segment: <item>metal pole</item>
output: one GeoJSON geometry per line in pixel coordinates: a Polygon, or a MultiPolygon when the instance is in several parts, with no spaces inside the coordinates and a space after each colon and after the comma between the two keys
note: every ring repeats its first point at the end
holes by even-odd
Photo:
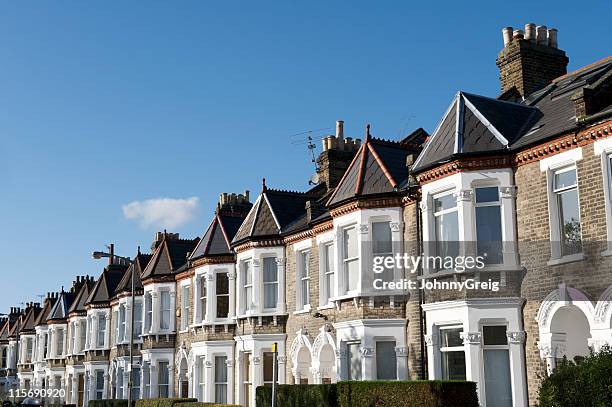
{"type": "Polygon", "coordinates": [[[277,358],[277,345],[276,341],[273,345],[272,349],[273,353],[273,371],[272,392],[272,396],[271,407],[276,407],[276,395],[277,377],[278,373],[277,358]]]}
{"type": "Polygon", "coordinates": [[[132,407],[132,401],[133,371],[133,356],[134,334],[134,322],[135,294],[135,282],[134,277],[136,266],[135,268],[135,262],[131,264],[131,313],[130,328],[129,351],[129,364],[128,387],[128,407],[132,407]]]}

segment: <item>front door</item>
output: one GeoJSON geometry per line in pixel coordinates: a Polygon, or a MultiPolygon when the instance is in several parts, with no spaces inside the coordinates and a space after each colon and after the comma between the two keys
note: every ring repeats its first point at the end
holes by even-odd
{"type": "Polygon", "coordinates": [[[183,398],[188,398],[189,383],[188,380],[183,380],[182,382],[181,380],[180,393],[181,394],[180,397],[183,398]]]}
{"type": "Polygon", "coordinates": [[[83,407],[84,386],[84,374],[78,374],[78,386],[77,407],[83,407]]]}

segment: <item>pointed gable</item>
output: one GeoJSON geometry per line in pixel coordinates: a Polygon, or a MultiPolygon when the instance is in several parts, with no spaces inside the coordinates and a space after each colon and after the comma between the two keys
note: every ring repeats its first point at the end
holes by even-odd
{"type": "Polygon", "coordinates": [[[70,306],[75,297],[72,293],[66,292],[62,290],[50,311],[46,321],[59,321],[67,319],[70,306]]]}
{"type": "Polygon", "coordinates": [[[372,195],[385,194],[396,192],[399,187],[405,184],[408,178],[407,157],[416,152],[415,147],[419,147],[409,143],[395,142],[372,138],[368,132],[364,143],[360,148],[336,189],[328,201],[326,205],[335,206],[355,198],[364,197],[372,195]]]}
{"type": "Polygon", "coordinates": [[[35,321],[42,310],[39,306],[30,305],[30,306],[26,308],[26,313],[22,318],[18,329],[19,333],[29,333],[35,331],[35,321]]]}
{"type": "Polygon", "coordinates": [[[35,326],[46,325],[47,319],[57,300],[57,293],[49,293],[43,304],[42,310],[39,314],[35,321],[35,326]]]}
{"type": "Polygon", "coordinates": [[[527,128],[530,122],[537,113],[537,109],[517,103],[484,97],[467,93],[459,92],[455,97],[449,108],[419,157],[413,167],[413,171],[420,171],[438,164],[449,161],[464,154],[489,153],[507,150],[512,142],[520,138],[527,128]]]}
{"type": "Polygon", "coordinates": [[[152,255],[139,252],[136,256],[133,263],[129,267],[118,284],[114,294],[115,295],[122,293],[131,292],[132,282],[132,273],[134,273],[134,287],[136,292],[141,292],[143,288],[141,276],[148,263],[152,257],[152,255]]]}
{"type": "Polygon", "coordinates": [[[232,241],[233,245],[251,239],[280,236],[294,221],[304,214],[307,201],[316,198],[309,193],[268,189],[265,185],[265,179],[262,191],[255,204],[238,230],[232,241]]]}
{"type": "Polygon", "coordinates": [[[245,218],[242,216],[231,216],[223,215],[217,212],[208,228],[191,255],[190,260],[208,256],[232,255],[231,245],[231,241],[237,232],[245,218]]]}
{"type": "Polygon", "coordinates": [[[94,285],[94,280],[87,275],[83,284],[77,294],[75,298],[68,311],[68,315],[75,314],[81,314],[86,312],[86,306],[87,300],[94,285]]]}
{"type": "Polygon", "coordinates": [[[86,301],[86,305],[104,304],[109,302],[117,286],[127,269],[126,265],[118,265],[114,264],[106,267],[101,275],[93,287],[86,301]]]}
{"type": "Polygon", "coordinates": [[[175,274],[187,261],[188,254],[192,252],[199,241],[199,238],[191,240],[187,239],[180,239],[172,234],[164,233],[162,240],[156,247],[141,276],[142,281],[151,278],[167,276],[175,274]]]}

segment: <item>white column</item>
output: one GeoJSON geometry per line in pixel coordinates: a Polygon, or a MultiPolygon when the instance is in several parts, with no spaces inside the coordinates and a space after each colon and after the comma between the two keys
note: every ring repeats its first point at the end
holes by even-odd
{"type": "MultiPolygon", "coordinates": [[[[390,226],[392,234],[392,246],[393,254],[403,254],[404,248],[402,244],[403,238],[402,233],[404,224],[401,222],[391,222],[390,226]]],[[[394,267],[393,275],[395,281],[399,281],[402,278],[404,278],[404,269],[400,268],[394,267]]]]}
{"type": "Polygon", "coordinates": [[[104,345],[104,349],[109,348],[110,348],[111,344],[111,339],[110,341],[111,335],[111,317],[112,313],[110,309],[109,311],[106,315],[105,324],[105,332],[104,345]]]}
{"type": "Polygon", "coordinates": [[[507,332],[508,344],[509,344],[510,362],[511,381],[513,398],[515,406],[527,406],[528,404],[526,381],[525,350],[524,346],[526,335],[524,331],[518,331],[516,332],[507,332]]]}
{"type": "Polygon", "coordinates": [[[462,242],[463,247],[459,247],[459,255],[470,256],[475,255],[476,251],[474,244],[476,241],[475,229],[470,226],[475,225],[474,212],[473,192],[472,189],[462,189],[455,193],[458,211],[458,218],[464,220],[459,222],[459,241],[462,242]]]}
{"type": "Polygon", "coordinates": [[[207,293],[206,310],[205,321],[210,322],[214,320],[216,315],[215,313],[216,303],[215,299],[216,295],[215,285],[216,277],[214,271],[210,271],[205,274],[206,288],[207,293]]]}
{"type": "Polygon", "coordinates": [[[371,248],[370,227],[368,223],[360,223],[358,226],[358,248],[360,257],[359,266],[359,284],[357,285],[359,292],[369,291],[371,284],[369,275],[372,262],[372,253],[371,248]],[[368,274],[367,278],[363,278],[366,271],[368,274]]]}
{"type": "Polygon", "coordinates": [[[466,366],[466,380],[477,383],[477,389],[479,400],[485,400],[482,386],[483,380],[480,373],[481,360],[480,362],[482,352],[481,345],[481,332],[462,332],[460,335],[463,340],[465,350],[466,366]]]}
{"type": "Polygon", "coordinates": [[[375,380],[374,371],[374,351],[373,344],[365,336],[362,340],[360,349],[362,365],[362,380],[375,380]]]}
{"type": "Polygon", "coordinates": [[[440,357],[438,338],[438,334],[428,334],[424,336],[424,337],[427,348],[428,376],[430,380],[441,379],[440,366],[440,357]]]}
{"type": "Polygon", "coordinates": [[[200,282],[201,274],[197,274],[193,277],[192,284],[193,289],[192,292],[193,297],[192,302],[193,323],[197,324],[201,323],[203,319],[202,315],[202,311],[200,308],[200,282]]]}
{"type": "MultiPolygon", "coordinates": [[[[259,257],[257,257],[252,259],[252,283],[253,281],[252,296],[253,301],[255,304],[255,312],[260,315],[263,311],[264,298],[263,281],[263,276],[261,272],[261,261],[259,257]]],[[[247,307],[250,304],[246,304],[247,307]]]]}
{"type": "MultiPolygon", "coordinates": [[[[169,327],[170,325],[170,331],[175,331],[176,329],[175,322],[176,324],[176,291],[171,291],[170,292],[170,322],[169,327]]],[[[176,290],[176,286],[175,289],[176,290]]]]}
{"type": "Polygon", "coordinates": [[[233,347],[231,351],[227,356],[226,364],[227,366],[228,389],[227,400],[227,404],[234,404],[234,358],[233,347]]]}
{"type": "Polygon", "coordinates": [[[126,327],[125,331],[125,342],[129,344],[130,338],[132,338],[128,335],[134,335],[131,331],[131,326],[132,314],[131,310],[132,306],[133,306],[131,297],[127,299],[127,301],[125,305],[125,322],[126,320],[125,327],[126,327]]]}
{"type": "Polygon", "coordinates": [[[251,358],[251,363],[250,363],[252,371],[252,397],[248,405],[254,406],[256,405],[255,390],[257,387],[263,385],[263,362],[260,350],[256,355],[255,348],[253,352],[250,356],[251,358]]]}
{"type": "Polygon", "coordinates": [[[516,197],[516,186],[505,186],[499,188],[501,199],[502,233],[503,247],[502,246],[503,261],[505,265],[519,266],[517,239],[515,223],[516,197]]]}
{"type": "Polygon", "coordinates": [[[215,357],[211,354],[209,354],[204,363],[205,363],[204,376],[205,374],[205,389],[204,402],[212,402],[214,399],[214,371],[213,366],[214,368],[214,363],[211,359],[215,357]]]}
{"type": "Polygon", "coordinates": [[[168,365],[168,395],[170,398],[175,397],[174,386],[175,382],[174,377],[175,379],[175,368],[173,360],[173,358],[172,357],[168,365]]]}
{"type": "Polygon", "coordinates": [[[285,314],[287,312],[286,299],[286,282],[286,257],[276,258],[278,277],[278,292],[277,313],[281,314],[285,314]]]}
{"type": "Polygon", "coordinates": [[[229,293],[229,318],[232,318],[236,316],[236,304],[237,300],[236,291],[236,279],[237,275],[235,271],[231,271],[228,273],[229,293]]]}
{"type": "MultiPolygon", "coordinates": [[[[72,377],[70,386],[71,385],[72,386],[71,391],[71,397],[70,404],[76,404],[78,399],[78,373],[75,371],[72,377]]],[[[78,406],[76,407],[80,407],[82,406],[78,406]]]]}
{"type": "Polygon", "coordinates": [[[336,356],[336,382],[347,379],[348,378],[348,374],[347,357],[345,345],[341,342],[337,343],[336,356]]]}
{"type": "Polygon", "coordinates": [[[409,380],[408,373],[408,362],[407,364],[408,356],[408,348],[403,346],[395,347],[396,358],[397,362],[397,369],[396,374],[397,380],[409,380]]]}

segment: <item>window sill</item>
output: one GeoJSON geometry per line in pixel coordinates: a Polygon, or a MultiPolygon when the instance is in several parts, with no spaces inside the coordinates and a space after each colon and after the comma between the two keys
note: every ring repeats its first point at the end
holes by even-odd
{"type": "Polygon", "coordinates": [[[552,259],[547,262],[547,265],[552,266],[566,264],[581,261],[585,258],[583,253],[576,253],[578,254],[569,255],[556,259],[552,259]]]}
{"type": "Polygon", "coordinates": [[[311,309],[310,305],[307,305],[306,307],[300,310],[297,310],[293,312],[293,315],[300,315],[309,314],[311,310],[311,309]]]}
{"type": "Polygon", "coordinates": [[[601,252],[601,256],[603,257],[607,257],[612,256],[612,248],[608,248],[607,250],[601,252]]]}
{"type": "Polygon", "coordinates": [[[335,306],[332,302],[328,303],[319,307],[317,307],[317,310],[323,310],[334,309],[335,307],[335,306]]]}

